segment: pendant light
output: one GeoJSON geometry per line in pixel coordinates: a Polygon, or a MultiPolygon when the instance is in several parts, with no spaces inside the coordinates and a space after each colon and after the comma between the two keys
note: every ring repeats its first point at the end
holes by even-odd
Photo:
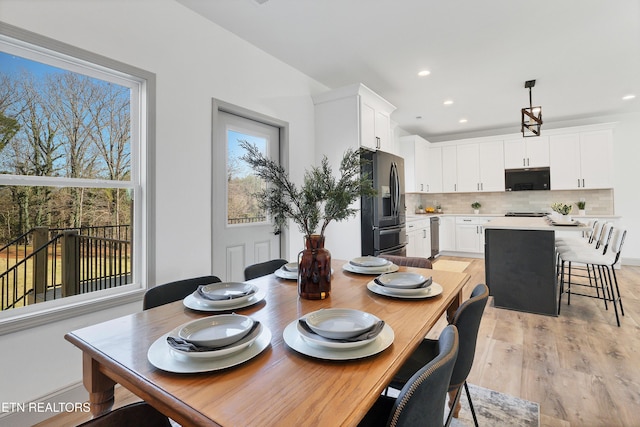
{"type": "Polygon", "coordinates": [[[525,86],[524,87],[529,89],[529,96],[530,106],[521,109],[521,131],[524,137],[530,137],[539,136],[541,132],[542,118],[542,109],[540,106],[534,107],[532,105],[532,99],[531,88],[535,86],[536,80],[530,80],[525,82],[525,86]]]}

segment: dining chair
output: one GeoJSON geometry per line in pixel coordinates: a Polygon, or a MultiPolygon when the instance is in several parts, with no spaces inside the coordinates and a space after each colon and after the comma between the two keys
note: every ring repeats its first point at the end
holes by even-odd
{"type": "Polygon", "coordinates": [[[172,425],[167,417],[145,402],[137,402],[113,410],[79,425],[76,427],[171,427],[172,425]]]}
{"type": "MultiPolygon", "coordinates": [[[[489,288],[484,284],[477,284],[470,296],[456,311],[449,323],[457,327],[460,339],[460,347],[459,352],[448,387],[450,411],[447,418],[447,426],[450,422],[452,416],[457,418],[460,408],[461,391],[464,386],[475,425],[479,427],[467,382],[467,378],[472,367],[474,358],[479,327],[489,296],[489,288]]],[[[425,338],[402,366],[389,385],[393,388],[399,389],[405,386],[414,373],[420,369],[424,364],[438,353],[438,341],[425,338]]]]}
{"type": "Polygon", "coordinates": [[[420,257],[409,257],[394,255],[388,255],[382,254],[378,257],[386,259],[390,261],[399,266],[403,266],[432,269],[432,264],[430,260],[426,258],[420,257]]]}
{"type": "Polygon", "coordinates": [[[284,265],[288,263],[288,261],[283,259],[275,259],[264,262],[251,265],[246,267],[244,271],[245,280],[250,280],[259,277],[267,275],[273,273],[277,270],[284,265]]]}
{"type": "Polygon", "coordinates": [[[443,426],[444,410],[447,390],[459,350],[459,338],[457,328],[453,325],[448,325],[442,332],[437,343],[437,352],[434,358],[430,360],[416,372],[410,378],[401,390],[397,398],[381,395],[359,424],[360,427],[381,426],[411,427],[418,426],[443,426]]]}
{"type": "Polygon", "coordinates": [[[149,309],[183,299],[195,291],[199,286],[208,284],[222,282],[217,276],[204,276],[176,281],[156,286],[147,290],[144,295],[143,304],[143,310],[149,309]]]}

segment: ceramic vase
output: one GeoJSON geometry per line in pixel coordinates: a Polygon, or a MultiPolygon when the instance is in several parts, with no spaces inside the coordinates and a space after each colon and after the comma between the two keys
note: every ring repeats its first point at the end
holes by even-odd
{"type": "Polygon", "coordinates": [[[318,235],[305,236],[305,249],[299,253],[298,258],[299,265],[298,270],[298,293],[301,298],[317,300],[329,297],[331,289],[331,256],[330,251],[324,248],[324,236],[318,235]]]}

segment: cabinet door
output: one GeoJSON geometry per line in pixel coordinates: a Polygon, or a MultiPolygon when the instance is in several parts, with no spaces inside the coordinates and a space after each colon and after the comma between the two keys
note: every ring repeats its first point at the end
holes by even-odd
{"type": "Polygon", "coordinates": [[[479,154],[479,149],[478,144],[465,144],[457,146],[457,191],[462,192],[475,192],[480,190],[480,181],[479,177],[480,173],[479,154]]]}
{"type": "Polygon", "coordinates": [[[415,141],[415,175],[416,185],[417,191],[422,192],[428,192],[427,173],[428,151],[428,147],[426,142],[420,141],[415,141]]]}
{"type": "Polygon", "coordinates": [[[413,230],[406,233],[407,238],[407,242],[406,251],[407,256],[412,257],[418,256],[418,245],[422,239],[422,234],[420,230],[413,230]]]}
{"type": "Polygon", "coordinates": [[[457,224],[456,229],[456,250],[460,252],[469,252],[476,253],[480,252],[479,245],[479,230],[480,226],[475,224],[457,224]]]}
{"type": "Polygon", "coordinates": [[[442,148],[438,147],[438,148],[428,148],[426,173],[427,175],[427,191],[433,193],[440,193],[443,191],[442,164],[442,148]]]}
{"type": "Polygon", "coordinates": [[[543,137],[533,137],[523,138],[526,142],[526,159],[527,167],[549,167],[550,163],[549,142],[548,137],[541,136],[543,137]]]}
{"type": "Polygon", "coordinates": [[[612,187],[611,173],[612,169],[612,141],[613,137],[611,129],[602,131],[586,132],[580,134],[580,159],[581,181],[581,188],[598,189],[612,187]]]}
{"type": "Polygon", "coordinates": [[[374,131],[378,149],[388,152],[394,152],[391,139],[391,131],[390,116],[382,111],[375,111],[375,116],[374,131]]]}
{"type": "Polygon", "coordinates": [[[508,140],[504,141],[504,165],[505,169],[516,169],[526,167],[526,156],[527,158],[526,150],[526,146],[524,142],[524,138],[518,138],[520,139],[508,140]]]}
{"type": "Polygon", "coordinates": [[[440,216],[439,241],[440,251],[456,251],[456,228],[455,217],[451,216],[440,216]]]}
{"type": "Polygon", "coordinates": [[[480,186],[480,191],[505,191],[505,183],[503,145],[502,141],[494,141],[479,144],[480,186]]]}
{"type": "Polygon", "coordinates": [[[426,258],[432,257],[431,256],[431,231],[430,226],[429,226],[422,229],[423,233],[422,232],[423,244],[421,250],[422,255],[419,255],[426,258]]]}
{"type": "Polygon", "coordinates": [[[568,134],[566,135],[556,135],[549,137],[550,159],[550,190],[564,190],[581,188],[580,159],[580,139],[579,134],[568,134]]]}
{"type": "Polygon", "coordinates": [[[378,150],[378,141],[376,138],[375,126],[376,118],[376,112],[373,107],[361,100],[360,105],[360,145],[374,150],[378,150]]]}
{"type": "Polygon", "coordinates": [[[443,188],[443,192],[457,192],[457,161],[456,146],[448,146],[442,148],[442,166],[443,188]]]}

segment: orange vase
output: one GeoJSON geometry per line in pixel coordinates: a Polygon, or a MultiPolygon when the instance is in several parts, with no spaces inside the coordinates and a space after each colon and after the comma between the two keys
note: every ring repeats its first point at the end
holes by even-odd
{"type": "Polygon", "coordinates": [[[331,255],[329,251],[324,248],[324,236],[318,235],[305,236],[305,249],[299,253],[298,258],[299,265],[298,270],[298,292],[300,297],[307,299],[324,299],[329,297],[331,289],[331,255]]]}

